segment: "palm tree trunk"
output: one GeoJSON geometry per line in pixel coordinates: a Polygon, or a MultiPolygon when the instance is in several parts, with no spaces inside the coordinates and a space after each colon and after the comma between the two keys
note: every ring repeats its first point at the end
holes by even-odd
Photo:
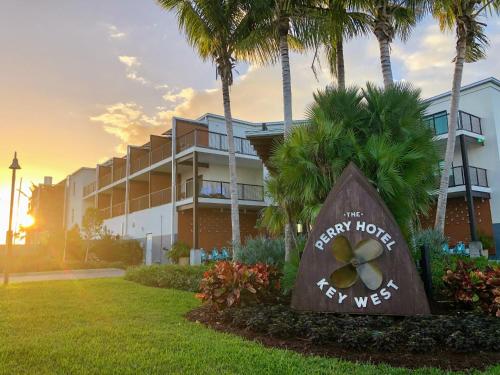
{"type": "Polygon", "coordinates": [[[289,58],[288,33],[285,35],[280,35],[280,52],[281,56],[282,78],[283,99],[284,105],[284,135],[286,136],[290,133],[292,125],[292,103],[291,80],[291,76],[289,58]]]}
{"type": "Polygon", "coordinates": [[[337,60],[336,58],[337,84],[339,89],[344,90],[345,88],[345,72],[344,57],[343,42],[343,38],[341,35],[340,37],[336,44],[336,54],[337,60]]]}
{"type": "Polygon", "coordinates": [[[435,229],[444,234],[446,212],[447,196],[449,181],[449,177],[454,156],[455,145],[458,120],[458,111],[459,107],[460,93],[466,49],[466,37],[459,34],[456,49],[457,53],[455,63],[453,79],[451,96],[450,113],[448,125],[448,136],[445,156],[444,167],[441,173],[440,184],[438,196],[438,201],[436,210],[435,229]]]}
{"type": "Polygon", "coordinates": [[[223,102],[228,144],[229,164],[230,186],[231,210],[232,240],[232,245],[235,246],[241,243],[240,235],[239,212],[238,199],[237,178],[236,165],[235,148],[233,132],[231,109],[229,87],[229,82],[230,80],[226,73],[221,75],[222,84],[223,102]]]}
{"type": "Polygon", "coordinates": [[[380,53],[381,66],[382,70],[384,85],[385,89],[389,87],[393,84],[393,79],[391,63],[390,56],[390,49],[389,40],[382,36],[378,37],[380,53]]]}

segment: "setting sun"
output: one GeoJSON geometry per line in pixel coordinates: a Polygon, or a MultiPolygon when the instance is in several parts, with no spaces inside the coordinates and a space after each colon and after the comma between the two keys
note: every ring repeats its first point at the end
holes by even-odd
{"type": "Polygon", "coordinates": [[[35,220],[32,215],[26,214],[25,216],[21,218],[20,223],[20,224],[23,228],[27,228],[32,226],[35,222],[35,220]]]}

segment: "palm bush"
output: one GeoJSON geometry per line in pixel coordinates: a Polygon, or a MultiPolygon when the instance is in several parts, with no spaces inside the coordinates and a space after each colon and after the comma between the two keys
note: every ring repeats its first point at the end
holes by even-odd
{"type": "MultiPolygon", "coordinates": [[[[328,88],[315,94],[313,103],[308,110],[308,122],[295,128],[291,135],[276,149],[270,161],[272,169],[277,172],[267,181],[269,193],[275,202],[288,201],[287,206],[293,208],[291,215],[293,219],[304,224],[306,230],[313,223],[325,199],[345,167],[352,161],[358,166],[377,189],[407,237],[417,215],[426,213],[432,201],[430,192],[436,188],[438,159],[438,151],[432,139],[432,133],[423,120],[426,104],[420,99],[420,91],[407,84],[397,83],[384,90],[369,84],[365,89],[352,88],[346,89],[328,88]]],[[[282,216],[280,208],[270,207],[265,210],[261,224],[272,226],[275,231],[282,216]]]]}
{"type": "Polygon", "coordinates": [[[262,263],[274,266],[281,269],[283,266],[285,258],[285,247],[283,238],[275,238],[277,239],[262,237],[248,238],[245,245],[237,245],[234,250],[234,260],[249,265],[253,265],[258,263],[262,263]]]}

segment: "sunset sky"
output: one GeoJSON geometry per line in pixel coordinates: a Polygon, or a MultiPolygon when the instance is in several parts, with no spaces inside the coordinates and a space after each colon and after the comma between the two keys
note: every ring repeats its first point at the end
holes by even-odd
{"type": "MultiPolygon", "coordinates": [[[[82,166],[93,166],[97,163],[124,152],[126,144],[137,144],[146,141],[149,133],[159,133],[169,129],[171,116],[197,117],[206,112],[222,114],[221,96],[213,65],[202,62],[180,34],[174,16],[165,12],[152,0],[48,0],[40,1],[18,0],[2,0],[0,15],[0,45],[3,51],[0,61],[0,124],[0,244],[3,240],[7,226],[10,183],[9,164],[16,149],[23,169],[18,173],[23,179],[23,190],[28,193],[30,184],[42,182],[44,176],[53,176],[55,183],[82,166]]],[[[420,24],[406,44],[397,42],[393,45],[392,56],[395,79],[410,81],[422,89],[425,97],[450,90],[454,42],[452,33],[442,34],[431,18],[420,24]]],[[[240,64],[232,93],[233,115],[247,120],[270,121],[282,119],[281,76],[279,67],[259,67],[240,64]]],[[[346,47],[347,82],[361,85],[368,81],[381,83],[377,44],[372,36],[349,42],[346,47]]],[[[315,90],[331,82],[324,64],[316,80],[310,68],[312,54],[291,56],[294,117],[301,118],[315,90]]],[[[464,84],[491,76],[499,76],[500,44],[500,22],[496,17],[489,20],[488,34],[491,42],[487,60],[465,67],[464,84]]],[[[27,200],[22,198],[20,216],[26,212],[27,200]]]]}

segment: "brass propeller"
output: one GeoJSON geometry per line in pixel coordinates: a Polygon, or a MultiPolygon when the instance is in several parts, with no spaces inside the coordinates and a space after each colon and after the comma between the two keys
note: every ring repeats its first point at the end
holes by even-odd
{"type": "Polygon", "coordinates": [[[383,281],[383,276],[381,271],[374,261],[383,254],[383,247],[379,242],[373,239],[360,240],[353,249],[348,239],[343,236],[337,236],[333,242],[332,247],[333,254],[337,260],[347,264],[334,271],[331,275],[330,280],[334,286],[341,289],[348,288],[354,285],[360,278],[367,288],[371,290],[375,290],[379,288],[383,281]]]}

